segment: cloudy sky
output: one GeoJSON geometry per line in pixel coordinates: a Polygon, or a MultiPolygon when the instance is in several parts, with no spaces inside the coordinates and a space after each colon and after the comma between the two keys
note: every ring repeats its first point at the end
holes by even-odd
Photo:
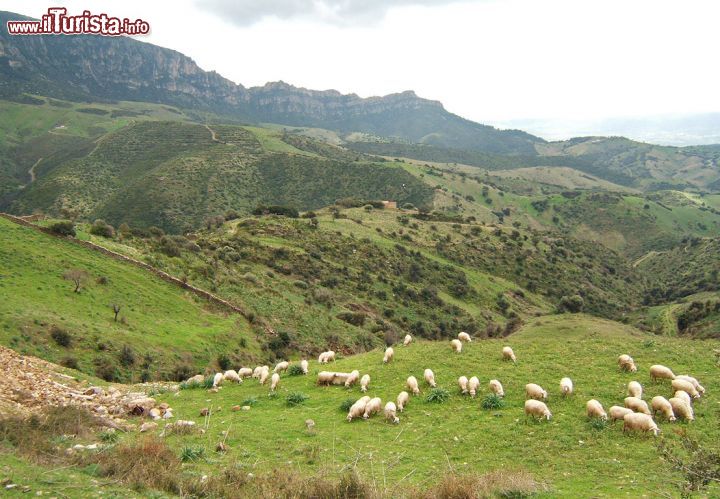
{"type": "Polygon", "coordinates": [[[715,63],[720,42],[716,25],[720,16],[720,3],[716,0],[244,0],[177,0],[170,2],[127,0],[118,3],[101,0],[64,1],[4,0],[0,8],[38,17],[50,6],[67,5],[72,14],[85,10],[148,20],[153,32],[143,40],[183,52],[207,70],[213,70],[248,87],[278,80],[313,89],[334,89],[363,96],[381,95],[411,89],[424,97],[442,101],[448,110],[483,123],[551,122],[560,127],[610,118],[720,112],[720,66],[715,63]]]}

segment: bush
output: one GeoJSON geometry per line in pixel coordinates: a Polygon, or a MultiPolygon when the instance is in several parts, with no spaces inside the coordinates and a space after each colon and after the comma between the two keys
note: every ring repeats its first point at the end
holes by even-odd
{"type": "Polygon", "coordinates": [[[119,360],[121,364],[125,367],[130,367],[134,365],[136,360],[135,355],[131,347],[127,345],[124,345],[119,354],[119,360]]]}
{"type": "Polygon", "coordinates": [[[48,228],[53,234],[64,236],[68,236],[75,237],[76,235],[75,224],[71,221],[59,221],[50,225],[48,228]]]}
{"type": "Polygon", "coordinates": [[[182,462],[196,462],[205,458],[205,449],[202,447],[196,447],[184,446],[181,451],[180,458],[182,462]]]}
{"type": "Polygon", "coordinates": [[[504,405],[504,399],[496,394],[489,394],[484,397],[481,403],[482,408],[488,410],[494,410],[501,409],[504,405]]]}
{"type": "Polygon", "coordinates": [[[446,402],[450,397],[450,393],[446,388],[433,388],[430,392],[426,397],[426,402],[435,403],[441,404],[446,402]]]}
{"type": "Polygon", "coordinates": [[[60,364],[64,367],[72,369],[79,369],[78,359],[72,356],[68,356],[63,358],[60,362],[60,364]]]}
{"type": "Polygon", "coordinates": [[[286,401],[287,405],[292,407],[303,404],[309,397],[303,393],[299,392],[293,392],[286,397],[286,401]]]}
{"type": "Polygon", "coordinates": [[[90,229],[90,234],[100,236],[100,237],[111,238],[113,237],[115,232],[113,227],[105,222],[104,220],[98,219],[92,225],[90,229]]]}
{"type": "Polygon", "coordinates": [[[291,376],[297,376],[304,375],[302,368],[299,364],[294,364],[289,367],[288,371],[288,375],[291,376]]]}
{"type": "Polygon", "coordinates": [[[172,378],[176,381],[183,381],[187,379],[192,376],[193,368],[189,365],[184,363],[176,366],[173,370],[172,374],[172,378]]]}
{"type": "Polygon", "coordinates": [[[117,446],[109,452],[105,452],[98,455],[98,461],[100,472],[103,476],[110,476],[115,478],[119,481],[139,490],[146,488],[163,490],[175,494],[180,493],[180,485],[178,481],[181,474],[181,461],[169,447],[161,440],[156,437],[148,437],[132,444],[117,446]]]}
{"type": "Polygon", "coordinates": [[[72,338],[70,334],[66,331],[57,326],[53,325],[50,330],[50,335],[57,345],[66,348],[70,347],[72,343],[72,338]]]}
{"type": "Polygon", "coordinates": [[[560,313],[564,312],[577,313],[583,310],[584,301],[581,296],[576,294],[577,295],[566,296],[562,296],[558,305],[558,310],[560,313]]]}
{"type": "Polygon", "coordinates": [[[218,365],[220,369],[220,370],[225,371],[230,369],[232,364],[230,359],[225,353],[218,355],[217,360],[218,365]]]}
{"type": "Polygon", "coordinates": [[[257,404],[258,402],[257,398],[253,397],[250,397],[242,401],[241,405],[244,406],[253,406],[257,404]]]}
{"type": "Polygon", "coordinates": [[[298,218],[299,214],[298,210],[292,207],[274,205],[268,206],[261,205],[253,210],[252,215],[276,215],[285,216],[291,218],[298,218]]]}
{"type": "Polygon", "coordinates": [[[119,371],[117,367],[110,359],[103,357],[99,357],[94,360],[95,368],[95,373],[97,377],[101,378],[106,381],[111,382],[116,382],[120,380],[120,375],[119,371]]]}
{"type": "Polygon", "coordinates": [[[340,404],[339,409],[341,412],[346,413],[348,412],[350,408],[355,402],[355,400],[349,398],[347,399],[346,399],[340,404]]]}
{"type": "Polygon", "coordinates": [[[366,318],[366,314],[359,312],[343,312],[339,314],[338,313],[337,318],[352,325],[360,327],[363,326],[366,318]]]}

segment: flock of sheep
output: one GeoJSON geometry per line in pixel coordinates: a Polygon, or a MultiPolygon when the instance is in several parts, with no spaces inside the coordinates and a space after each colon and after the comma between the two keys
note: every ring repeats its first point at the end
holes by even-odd
{"type": "MultiPolygon", "coordinates": [[[[660,430],[652,417],[659,413],[669,422],[675,421],[678,417],[688,421],[694,420],[692,400],[701,397],[705,390],[694,377],[687,375],[676,375],[667,367],[660,365],[652,365],[649,372],[652,381],[669,380],[674,394],[669,400],[659,395],[652,398],[650,405],[643,399],[643,388],[638,381],[628,382],[628,395],[624,400],[624,406],[613,405],[607,413],[598,400],[592,399],[586,403],[587,417],[608,421],[624,420],[623,431],[652,432],[656,437],[660,430]]],[[[403,412],[410,399],[410,394],[420,395],[418,380],[412,375],[406,379],[407,391],[400,391],[395,402],[389,401],[383,406],[380,397],[363,396],[351,405],[347,415],[347,421],[360,418],[367,419],[382,411],[387,420],[396,424],[400,422],[397,412],[403,412]]],[[[276,365],[271,376],[269,366],[259,366],[254,369],[242,368],[237,371],[231,370],[215,374],[213,381],[213,391],[225,380],[240,383],[247,377],[257,378],[262,386],[270,378],[270,391],[274,392],[280,383],[280,373],[288,370],[290,362],[282,361],[276,365]]],[[[553,417],[546,403],[549,394],[539,384],[529,383],[525,385],[526,399],[524,406],[526,416],[549,420],[553,417]]],[[[361,392],[367,392],[371,379],[368,373],[361,377],[358,369],[348,373],[329,371],[318,372],[317,381],[318,385],[341,385],[349,388],[359,382],[361,392]]],[[[475,398],[481,381],[476,377],[459,376],[458,383],[461,393],[475,398]]],[[[619,356],[618,363],[621,370],[632,373],[637,372],[637,367],[631,356],[624,354],[619,356]]],[[[467,333],[461,331],[456,339],[451,340],[451,347],[457,354],[462,352],[463,344],[473,341],[467,333]]],[[[571,378],[565,377],[560,380],[560,392],[563,397],[572,396],[574,389],[571,378]]],[[[489,391],[499,397],[506,396],[500,380],[493,379],[488,382],[489,391]]],[[[335,360],[335,352],[330,350],[319,354],[318,363],[325,364],[335,360]]],[[[437,386],[434,373],[431,369],[424,369],[424,380],[432,389],[437,386]]],[[[505,346],[502,350],[502,359],[515,363],[516,357],[511,347],[505,346]]],[[[383,363],[391,363],[396,353],[390,345],[384,352],[383,363]]],[[[308,374],[309,363],[304,358],[299,364],[303,374],[308,374]]],[[[189,378],[188,382],[200,382],[204,379],[202,374],[189,378]]],[[[403,342],[404,347],[410,345],[413,337],[406,335],[403,342]]]]}

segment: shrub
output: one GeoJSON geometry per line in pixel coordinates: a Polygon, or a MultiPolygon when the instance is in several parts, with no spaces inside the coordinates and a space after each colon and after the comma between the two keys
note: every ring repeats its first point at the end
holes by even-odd
{"type": "Polygon", "coordinates": [[[591,418],[590,421],[590,427],[594,430],[598,431],[602,431],[609,427],[609,422],[600,418],[591,418]]]}
{"type": "Polygon", "coordinates": [[[130,367],[134,365],[136,360],[135,355],[131,347],[127,345],[124,345],[119,354],[119,360],[121,364],[125,367],[130,367]]]}
{"type": "Polygon", "coordinates": [[[230,359],[227,355],[223,353],[218,355],[217,360],[218,365],[221,370],[225,371],[230,369],[232,364],[230,359]]]}
{"type": "Polygon", "coordinates": [[[79,369],[78,359],[72,356],[68,356],[63,358],[60,362],[61,365],[67,368],[75,369],[79,369]]]}
{"type": "Polygon", "coordinates": [[[285,216],[291,218],[298,218],[299,214],[298,210],[292,207],[274,205],[268,206],[261,205],[253,210],[252,215],[276,215],[285,216]]]}
{"type": "Polygon", "coordinates": [[[501,409],[504,405],[504,399],[496,394],[489,394],[484,397],[481,403],[482,408],[488,410],[494,410],[501,409]]]}
{"type": "Polygon", "coordinates": [[[299,364],[294,364],[289,367],[288,371],[288,375],[291,376],[299,376],[304,374],[302,368],[299,364]]]}
{"type": "Polygon", "coordinates": [[[366,318],[366,314],[359,312],[343,312],[339,314],[338,313],[337,318],[352,325],[360,327],[363,326],[366,318]]]}
{"type": "Polygon", "coordinates": [[[178,479],[181,475],[181,461],[169,447],[161,440],[156,437],[148,437],[132,444],[118,446],[107,452],[98,455],[98,461],[100,473],[105,476],[112,476],[119,481],[137,489],[149,488],[162,490],[176,494],[180,492],[178,479]]]}
{"type": "Polygon", "coordinates": [[[50,331],[50,335],[57,345],[66,348],[70,347],[72,343],[72,337],[68,332],[61,328],[55,325],[52,325],[50,331]]]}
{"type": "Polygon", "coordinates": [[[103,357],[99,357],[94,360],[95,368],[95,372],[96,376],[101,378],[109,382],[115,382],[120,380],[120,375],[119,371],[117,367],[110,359],[103,357]]]}
{"type": "Polygon", "coordinates": [[[110,238],[114,237],[114,228],[103,220],[97,219],[92,225],[90,229],[90,233],[101,237],[110,238]]]}
{"type": "Polygon", "coordinates": [[[183,381],[187,379],[192,376],[193,368],[189,365],[184,363],[176,366],[173,370],[172,374],[172,378],[176,381],[183,381]]]}
{"type": "Polygon", "coordinates": [[[426,397],[426,402],[435,403],[441,404],[446,402],[450,397],[450,393],[447,389],[438,387],[432,389],[426,397]]]}
{"type": "Polygon", "coordinates": [[[118,441],[120,437],[120,433],[111,428],[111,429],[106,430],[99,433],[98,436],[101,441],[107,443],[114,443],[118,441]]]}
{"type": "Polygon", "coordinates": [[[294,392],[289,394],[286,398],[286,402],[288,406],[295,406],[303,404],[308,398],[308,396],[301,392],[294,392]]]}
{"type": "Polygon", "coordinates": [[[184,446],[180,453],[180,460],[183,462],[196,462],[205,458],[205,449],[202,447],[198,447],[184,446]]]}
{"type": "Polygon", "coordinates": [[[560,313],[564,312],[577,313],[581,311],[583,307],[584,303],[583,298],[579,295],[573,295],[569,296],[562,296],[558,305],[558,310],[560,313]]]}
{"type": "Polygon", "coordinates": [[[681,485],[682,496],[690,497],[693,492],[701,491],[711,483],[716,483],[720,481],[720,453],[714,449],[703,446],[697,441],[683,435],[679,444],[670,444],[667,439],[661,439],[658,444],[658,451],[663,459],[684,476],[685,483],[681,485]]]}
{"type": "Polygon", "coordinates": [[[349,398],[347,399],[346,399],[340,404],[339,409],[341,412],[346,413],[349,411],[350,407],[354,404],[355,400],[349,398]]]}
{"type": "Polygon", "coordinates": [[[250,397],[242,401],[241,405],[244,406],[252,406],[257,404],[258,402],[257,398],[253,397],[250,397]]]}
{"type": "Polygon", "coordinates": [[[75,237],[76,235],[75,224],[71,221],[59,221],[50,225],[48,228],[53,234],[64,236],[68,236],[75,237]]]}

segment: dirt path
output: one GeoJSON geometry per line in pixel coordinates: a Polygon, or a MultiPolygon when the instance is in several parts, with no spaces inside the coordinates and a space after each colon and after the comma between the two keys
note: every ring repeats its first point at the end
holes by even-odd
{"type": "Polygon", "coordinates": [[[28,171],[28,173],[30,176],[30,183],[34,183],[36,179],[35,169],[43,159],[42,157],[38,159],[28,171]]]}
{"type": "Polygon", "coordinates": [[[210,125],[204,124],[205,128],[211,133],[211,137],[212,141],[220,143],[222,143],[217,137],[216,132],[212,129],[208,126],[210,125]]]}
{"type": "Polygon", "coordinates": [[[632,264],[633,267],[637,267],[640,264],[647,259],[660,254],[665,253],[661,251],[651,251],[641,257],[632,264]]]}

